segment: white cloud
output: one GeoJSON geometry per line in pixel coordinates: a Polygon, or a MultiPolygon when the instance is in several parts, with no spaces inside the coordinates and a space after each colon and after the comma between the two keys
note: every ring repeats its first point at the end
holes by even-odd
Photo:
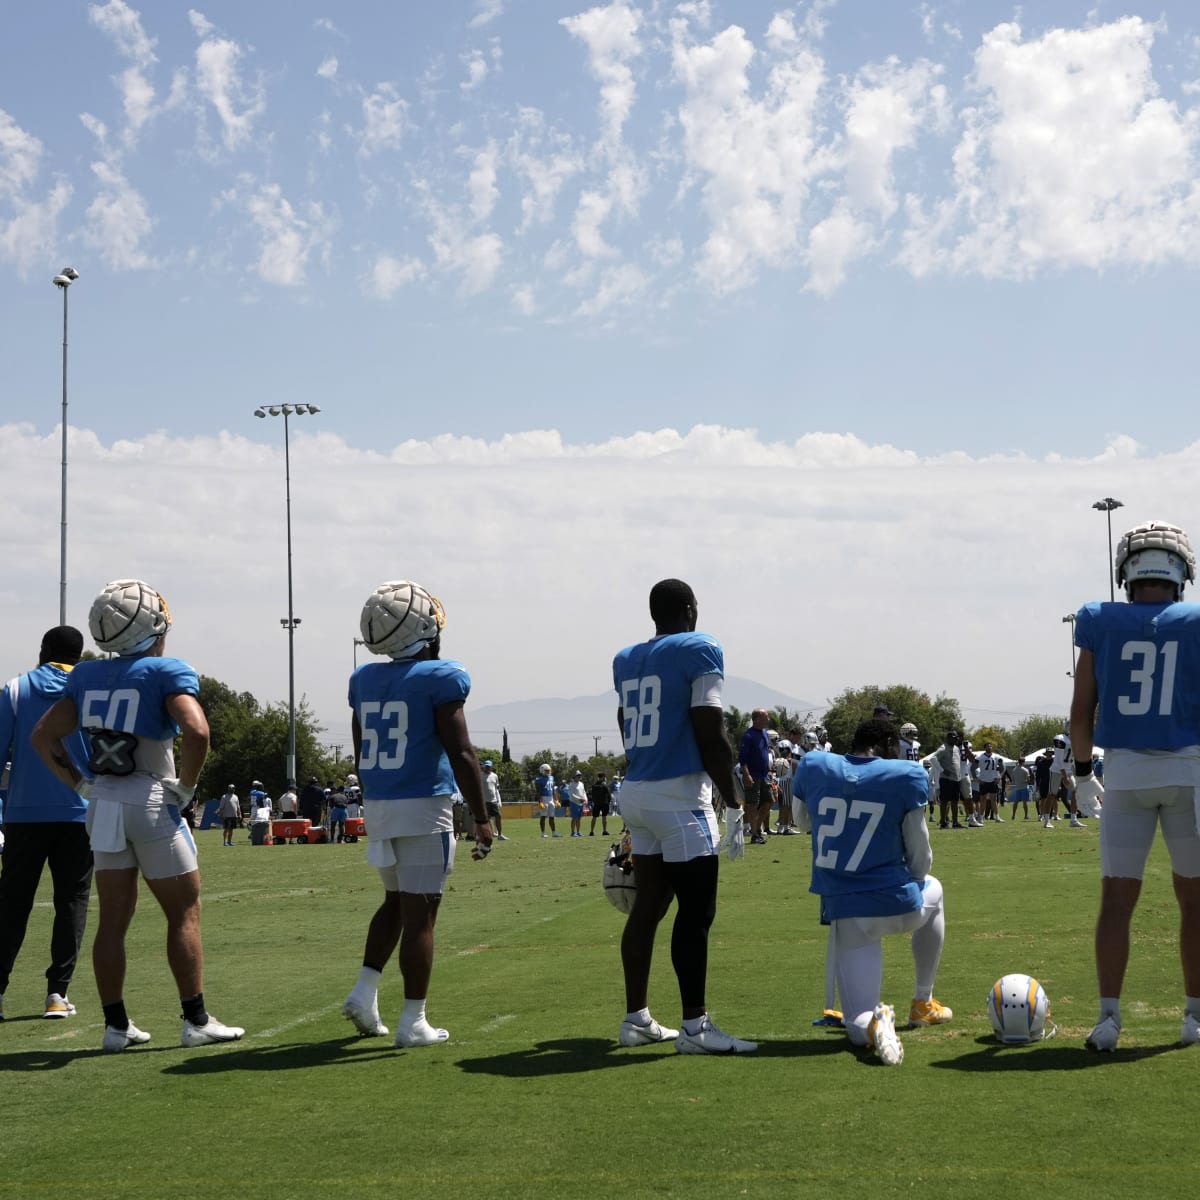
{"type": "Polygon", "coordinates": [[[525,284],[512,287],[510,293],[512,308],[521,315],[526,317],[534,315],[537,309],[536,292],[532,285],[525,284]]]}
{"type": "Polygon", "coordinates": [[[596,293],[577,307],[576,316],[589,318],[601,315],[613,308],[628,305],[641,296],[647,288],[649,281],[643,272],[633,264],[621,264],[606,268],[601,273],[596,293]]]}
{"type": "MultiPolygon", "coordinates": [[[[296,601],[304,637],[297,644],[297,685],[331,730],[346,727],[345,688],[361,602],[379,580],[400,575],[421,579],[445,602],[450,619],[443,652],[467,663],[475,688],[467,709],[525,697],[599,694],[611,687],[610,660],[616,648],[651,632],[644,602],[651,583],[670,575],[688,579],[700,599],[703,627],[723,640],[729,672],[818,702],[848,686],[901,682],[957,697],[966,707],[1011,710],[1022,704],[1066,704],[1064,613],[1109,592],[1102,523],[1080,498],[1116,493],[1127,501],[1128,525],[1151,516],[1187,521],[1179,506],[1200,471],[1200,444],[1160,457],[1138,453],[1128,438],[1113,438],[1111,452],[1092,459],[923,455],[833,432],[776,442],[745,428],[653,429],[590,444],[570,443],[554,430],[405,441],[401,407],[399,433],[365,449],[346,445],[323,416],[293,426],[290,444],[296,601]],[[530,560],[510,547],[530,544],[554,568],[556,603],[539,611],[540,656],[511,638],[513,606],[494,599],[528,592],[530,560]],[[987,530],[988,555],[998,563],[1030,562],[1030,531],[1045,528],[1070,531],[1054,540],[1055,570],[1040,577],[1034,606],[1027,571],[962,571],[962,551],[987,530]],[[820,574],[837,587],[814,586],[810,559],[781,551],[804,529],[821,529],[820,574]],[[754,620],[746,620],[746,589],[729,576],[729,546],[757,567],[754,620]],[[409,516],[402,545],[381,547],[373,514],[402,508],[409,516]],[[797,594],[804,594],[803,625],[825,636],[779,641],[763,631],[794,628],[797,594]],[[348,569],[331,572],[320,548],[334,545],[348,569]],[[855,635],[864,628],[879,629],[888,651],[881,660],[878,641],[855,635]],[[998,648],[980,673],[978,646],[998,648]],[[881,628],[881,580],[886,581],[887,619],[881,628]],[[445,503],[445,479],[454,482],[455,503],[445,503]]],[[[148,579],[168,596],[175,619],[168,650],[239,690],[276,702],[286,684],[284,639],[265,655],[266,623],[229,623],[223,606],[212,603],[212,579],[236,575],[242,595],[273,624],[284,565],[283,452],[278,430],[255,425],[256,442],[226,433],[201,439],[147,433],[109,444],[80,428],[71,430],[72,506],[68,619],[82,628],[93,591],[115,570],[111,530],[128,522],[128,495],[112,481],[136,471],[140,492],[157,498],[139,514],[139,536],[121,545],[120,571],[148,579]],[[279,480],[279,503],[264,503],[264,480],[279,480]],[[180,529],[204,529],[205,537],[180,539],[180,529]]],[[[45,614],[28,598],[57,595],[58,431],[0,424],[11,544],[0,599],[0,659],[23,664],[45,628],[45,614]]]]}
{"type": "Polygon", "coordinates": [[[520,202],[522,217],[520,228],[521,233],[552,221],[557,200],[565,184],[582,169],[583,163],[566,134],[547,130],[544,115],[537,109],[525,108],[520,111],[518,126],[511,139],[507,152],[507,158],[513,170],[526,184],[520,202]]]}
{"type": "Polygon", "coordinates": [[[140,14],[122,0],[110,0],[104,5],[92,4],[88,6],[89,21],[112,39],[120,52],[140,67],[147,68],[157,61],[154,51],[157,41],[146,34],[141,23],[140,14]]]}
{"type": "Polygon", "coordinates": [[[319,204],[309,204],[302,217],[284,196],[279,184],[266,184],[245,197],[245,207],[260,238],[260,250],[255,266],[256,273],[265,283],[286,287],[298,287],[304,285],[310,257],[327,251],[331,234],[331,223],[319,204]]]}
{"type": "Polygon", "coordinates": [[[505,0],[475,0],[476,13],[468,23],[468,28],[480,28],[490,23],[503,14],[505,6],[505,0]]]}
{"type": "Polygon", "coordinates": [[[641,15],[624,0],[613,0],[606,6],[593,8],[574,17],[562,18],[559,23],[588,47],[590,70],[601,86],[601,144],[610,155],[616,153],[621,144],[623,128],[631,113],[636,96],[636,84],[630,64],[642,51],[637,34],[641,24],[641,15]]]}
{"type": "Polygon", "coordinates": [[[384,83],[363,98],[362,105],[364,124],[360,137],[360,152],[366,157],[385,149],[394,149],[399,146],[408,127],[408,103],[399,95],[395,85],[384,83]]]}
{"type": "Polygon", "coordinates": [[[336,55],[330,55],[321,62],[318,67],[316,73],[319,77],[329,80],[336,78],[339,67],[339,63],[336,55]]]}
{"type": "Polygon", "coordinates": [[[472,216],[476,222],[482,223],[488,220],[499,197],[499,190],[497,184],[497,149],[494,143],[489,142],[487,146],[476,153],[471,171],[468,179],[469,205],[472,216]]]}
{"type": "Polygon", "coordinates": [[[104,261],[111,267],[118,270],[144,269],[155,265],[143,247],[155,227],[144,198],[129,182],[115,163],[110,160],[92,163],[92,171],[99,183],[97,194],[87,209],[87,224],[83,232],[84,240],[97,249],[104,261]]]}
{"type": "Polygon", "coordinates": [[[383,300],[389,299],[402,288],[423,278],[426,274],[425,264],[416,257],[395,257],[388,255],[382,255],[375,261],[364,283],[365,290],[371,295],[383,300]]]}
{"type": "Polygon", "coordinates": [[[72,187],[64,180],[57,180],[43,199],[35,199],[27,193],[37,181],[44,149],[40,140],[25,130],[4,110],[0,109],[0,261],[12,262],[22,275],[36,262],[44,260],[58,244],[58,218],[66,208],[72,196],[72,187]]]}
{"type": "Polygon", "coordinates": [[[1026,41],[1017,23],[1001,24],[985,36],[975,55],[975,84],[980,101],[963,112],[964,131],[954,152],[953,195],[928,204],[913,196],[905,202],[911,226],[900,259],[918,275],[937,270],[967,271],[995,277],[1024,278],[1046,268],[1085,267],[1095,269],[1118,263],[1148,265],[1178,259],[1195,262],[1200,251],[1200,193],[1195,176],[1196,153],[1200,145],[1200,109],[1184,113],[1159,94],[1150,53],[1158,28],[1136,16],[1076,30],[1056,29],[1026,41]]]}
{"type": "Polygon", "coordinates": [[[431,207],[433,229],[429,236],[429,242],[439,266],[458,275],[463,294],[472,295],[485,291],[495,279],[502,265],[504,254],[503,240],[493,232],[473,234],[468,224],[457,218],[453,213],[431,207]]]}
{"type": "Polygon", "coordinates": [[[814,161],[818,96],[825,77],[823,60],[803,42],[783,44],[776,36],[779,52],[769,70],[762,98],[752,96],[749,70],[757,52],[741,27],[730,26],[705,43],[693,42],[687,21],[677,18],[671,21],[673,74],[686,92],[679,114],[688,169],[703,180],[702,194],[710,229],[701,252],[697,274],[706,285],[720,293],[748,286],[762,265],[782,266],[795,259],[799,246],[804,203],[819,164],[814,161]]]}
{"type": "Polygon", "coordinates": [[[260,82],[248,83],[243,79],[240,67],[245,54],[243,47],[233,40],[217,37],[215,27],[200,13],[190,9],[189,14],[194,31],[202,40],[195,53],[195,84],[201,96],[216,112],[222,126],[224,146],[229,150],[235,150],[251,139],[255,123],[266,110],[265,92],[260,82]]]}
{"type": "Polygon", "coordinates": [[[460,56],[460,59],[467,71],[467,78],[459,84],[460,89],[468,92],[473,90],[483,83],[489,72],[489,65],[482,52],[479,48],[474,48],[467,53],[460,56]]]}

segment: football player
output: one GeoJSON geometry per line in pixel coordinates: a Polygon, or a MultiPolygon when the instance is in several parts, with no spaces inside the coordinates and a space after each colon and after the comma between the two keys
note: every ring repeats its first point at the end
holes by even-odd
{"type": "Polygon", "coordinates": [[[455,790],[461,792],[473,824],[473,859],[480,860],[491,851],[493,836],[485,804],[481,770],[463,712],[471,681],[461,662],[439,659],[445,616],[441,603],[416,582],[398,581],[381,584],[366,601],[359,622],[365,648],[388,661],[367,662],[352,674],[349,685],[355,763],[366,813],[369,863],[378,870],[386,893],[369,926],[359,978],[343,1005],[343,1013],[364,1036],[385,1036],[388,1031],[378,1016],[378,988],[383,970],[398,946],[405,1001],[394,1040],[399,1049],[447,1042],[449,1031],[429,1024],[425,1010],[434,955],[434,928],[446,879],[456,859],[451,804],[455,790]]]}
{"type": "Polygon", "coordinates": [[[539,772],[534,781],[534,788],[540,804],[540,814],[539,819],[542,839],[547,837],[546,826],[548,820],[551,835],[556,838],[562,837],[557,832],[555,827],[556,793],[555,781],[549,764],[541,764],[539,772]]]}
{"type": "Polygon", "coordinates": [[[680,1054],[737,1054],[756,1050],[756,1043],[731,1036],[716,1026],[708,1016],[705,998],[709,930],[715,916],[718,881],[718,830],[712,799],[714,785],[726,803],[726,837],[732,858],[744,853],[743,817],[733,779],[733,753],[725,733],[721,693],[724,675],[723,650],[714,638],[696,631],[697,603],[691,588],[681,580],[667,579],[653,585],[648,602],[656,636],[621,650],[613,659],[613,682],[619,698],[617,718],[629,767],[621,794],[622,814],[631,834],[637,894],[622,936],[621,951],[628,1011],[618,1033],[622,1047],[674,1040],[680,1054]],[[677,906],[671,948],[682,1008],[682,1031],[661,1026],[649,1013],[648,988],[655,933],[674,896],[677,906]]]}
{"type": "Polygon", "coordinates": [[[1114,1051],[1122,1028],[1120,998],[1130,947],[1130,921],[1141,891],[1144,868],[1157,828],[1161,827],[1171,861],[1174,889],[1180,911],[1180,947],[1185,993],[1181,1040],[1185,1045],[1200,1042],[1200,835],[1197,831],[1197,765],[1200,761],[1200,605],[1182,602],[1184,586],[1195,579],[1195,559],[1187,534],[1176,525],[1149,521],[1123,534],[1115,556],[1115,576],[1129,603],[1086,603],[1076,615],[1075,640],[1079,650],[1070,720],[1077,775],[1077,800],[1088,809],[1103,792],[1104,804],[1100,832],[1102,887],[1095,942],[1100,999],[1099,1017],[1086,1042],[1099,1051],[1114,1051]],[[1096,741],[1105,748],[1105,789],[1094,779],[1093,751],[1096,741]]]}
{"type": "Polygon", "coordinates": [[[908,761],[920,761],[921,756],[920,752],[921,744],[918,739],[918,730],[916,725],[910,722],[906,722],[900,726],[900,757],[908,761]]]}
{"type": "Polygon", "coordinates": [[[909,1016],[909,1026],[941,1025],[952,1020],[952,1011],[932,997],[945,934],[941,883],[928,873],[933,859],[924,815],[928,780],[921,764],[898,760],[899,736],[892,721],[873,717],[856,728],[849,755],[808,755],[797,768],[793,785],[802,824],[811,828],[813,860],[810,890],[821,897],[824,911],[832,923],[831,943],[848,1038],[854,1046],[870,1046],[885,1065],[897,1065],[903,1060],[903,1046],[896,1033],[894,1008],[881,1000],[883,960],[881,938],[889,934],[910,933],[916,980],[909,1016]]]}
{"type": "Polygon", "coordinates": [[[1078,809],[1075,794],[1074,761],[1070,740],[1066,734],[1058,734],[1053,739],[1053,753],[1050,777],[1050,790],[1055,820],[1058,813],[1058,799],[1062,794],[1070,813],[1070,825],[1074,828],[1084,828],[1078,816],[1078,809]]]}
{"type": "Polygon", "coordinates": [[[994,753],[992,743],[984,740],[982,753],[977,757],[977,772],[983,809],[982,821],[977,814],[976,821],[977,825],[982,825],[983,821],[990,820],[1000,822],[1004,820],[999,814],[998,809],[1000,782],[1005,770],[1003,757],[994,753]]]}
{"type": "Polygon", "coordinates": [[[99,650],[114,657],[81,662],[69,675],[64,696],[43,717],[33,733],[33,744],[58,779],[77,787],[80,775],[65,752],[64,740],[82,726],[93,748],[87,767],[93,774],[87,823],[94,856],[99,916],[92,962],[105,1018],[103,1049],[116,1052],[151,1039],[129,1019],[124,1002],[126,963],[125,937],[136,908],[139,870],[167,920],[167,959],[178,987],[182,1011],[181,1045],[194,1047],[240,1039],[245,1030],[222,1024],[208,1013],[203,995],[199,873],[195,843],[179,809],[194,798],[197,781],[209,750],[209,726],[199,702],[199,676],[184,660],[164,656],[165,638],[173,622],[163,596],[143,581],[126,579],[110,583],[94,598],[88,627],[99,650]],[[181,734],[180,762],[176,768],[174,746],[181,734]]]}

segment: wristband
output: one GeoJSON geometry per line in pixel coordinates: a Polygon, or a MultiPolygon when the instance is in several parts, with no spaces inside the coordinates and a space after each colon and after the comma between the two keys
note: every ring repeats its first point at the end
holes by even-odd
{"type": "Polygon", "coordinates": [[[1075,765],[1075,773],[1077,778],[1083,778],[1090,777],[1093,773],[1093,765],[1090,763],[1084,765],[1077,763],[1075,765]]]}
{"type": "Polygon", "coordinates": [[[490,824],[490,818],[486,815],[482,817],[475,816],[474,819],[475,823],[480,824],[490,824]]]}

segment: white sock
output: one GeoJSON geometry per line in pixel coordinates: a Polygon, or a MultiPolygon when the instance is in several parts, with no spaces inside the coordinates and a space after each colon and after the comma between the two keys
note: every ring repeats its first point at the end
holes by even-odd
{"type": "Polygon", "coordinates": [[[1198,1020],[1200,1020],[1200,997],[1193,997],[1189,996],[1185,998],[1185,1013],[1190,1014],[1198,1020]]]}
{"type": "Polygon", "coordinates": [[[648,1026],[651,1022],[652,1018],[648,1007],[644,1007],[639,1010],[631,1010],[626,1014],[625,1022],[640,1026],[648,1026]]]}
{"type": "Polygon", "coordinates": [[[406,998],[400,1020],[402,1025],[411,1026],[425,1019],[426,998],[410,999],[406,998]]]}
{"type": "Polygon", "coordinates": [[[690,1035],[698,1034],[702,1028],[707,1014],[704,1016],[682,1020],[683,1031],[690,1035]]]}
{"type": "Polygon", "coordinates": [[[1099,1021],[1103,1021],[1108,1016],[1112,1016],[1117,1025],[1121,1025],[1120,1006],[1119,997],[1101,997],[1100,1002],[1100,1012],[1099,1021]]]}
{"type": "Polygon", "coordinates": [[[353,989],[355,995],[368,1003],[376,1002],[378,989],[382,976],[381,972],[372,968],[364,966],[360,970],[359,976],[353,989]]]}

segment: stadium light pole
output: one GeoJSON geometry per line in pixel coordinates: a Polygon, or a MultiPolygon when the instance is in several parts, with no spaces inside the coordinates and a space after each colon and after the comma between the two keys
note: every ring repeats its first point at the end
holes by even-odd
{"type": "Polygon", "coordinates": [[[1115,578],[1113,562],[1112,527],[1112,511],[1118,508],[1124,507],[1123,502],[1111,497],[1106,497],[1092,504],[1093,509],[1106,512],[1107,516],[1108,544],[1108,560],[1107,564],[1110,588],[1110,601],[1115,601],[1115,578]]]}
{"type": "Polygon", "coordinates": [[[357,638],[353,638],[353,660],[355,671],[357,668],[357,653],[358,647],[366,645],[365,640],[357,638]]]}
{"type": "Polygon", "coordinates": [[[1072,667],[1069,676],[1074,677],[1076,669],[1076,650],[1073,638],[1074,625],[1076,620],[1076,614],[1072,613],[1062,617],[1062,623],[1068,623],[1070,627],[1071,645],[1071,655],[1072,667]]]}
{"type": "Polygon", "coordinates": [[[287,570],[288,616],[280,619],[280,625],[288,631],[288,659],[289,681],[288,704],[288,741],[286,761],[286,781],[293,786],[296,781],[296,738],[294,641],[295,629],[302,621],[294,615],[293,602],[292,537],[290,487],[290,442],[289,415],[315,415],[321,411],[317,405],[303,403],[261,406],[254,410],[254,415],[259,418],[284,416],[287,570]]]}
{"type": "Polygon", "coordinates": [[[62,291],[63,305],[62,379],[62,418],[60,549],[59,624],[66,625],[67,518],[68,436],[68,289],[79,276],[77,269],[67,266],[51,282],[62,291]]]}

